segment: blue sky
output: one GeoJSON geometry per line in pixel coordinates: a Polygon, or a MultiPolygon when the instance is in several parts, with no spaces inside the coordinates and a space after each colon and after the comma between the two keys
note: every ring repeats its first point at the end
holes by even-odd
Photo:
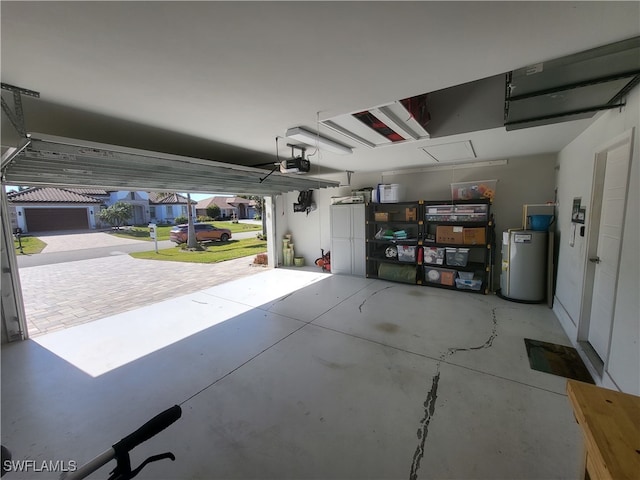
{"type": "MultiPolygon", "coordinates": [[[[199,201],[205,198],[213,196],[232,196],[230,195],[225,194],[209,193],[194,193],[192,194],[191,195],[191,199],[197,201],[199,201]]],[[[6,185],[6,190],[9,191],[13,189],[18,190],[17,186],[10,185],[6,185]]],[[[185,196],[187,194],[181,193],[185,196]]]]}

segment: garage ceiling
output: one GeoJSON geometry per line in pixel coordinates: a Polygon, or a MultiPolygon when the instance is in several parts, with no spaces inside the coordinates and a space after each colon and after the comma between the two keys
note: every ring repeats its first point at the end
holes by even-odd
{"type": "MultiPolygon", "coordinates": [[[[627,2],[207,2],[6,2],[1,2],[2,82],[41,92],[41,99],[25,98],[24,105],[27,130],[61,136],[240,165],[259,165],[290,156],[286,140],[281,139],[277,150],[275,139],[296,125],[316,130],[321,121],[418,95],[468,83],[640,35],[640,2],[627,2]]],[[[425,139],[401,145],[372,149],[346,141],[332,130],[320,125],[322,134],[355,148],[351,156],[309,150],[313,175],[345,172],[381,172],[438,163],[422,149],[435,145],[471,141],[476,162],[560,151],[594,120],[582,119],[558,124],[507,131],[503,126],[425,139]]],[[[8,137],[3,115],[2,145],[15,146],[16,141],[8,137]]],[[[456,122],[456,112],[450,112],[450,122],[456,122]]],[[[443,132],[456,130],[441,124],[443,132]]],[[[32,168],[47,166],[42,160],[32,168]]]]}

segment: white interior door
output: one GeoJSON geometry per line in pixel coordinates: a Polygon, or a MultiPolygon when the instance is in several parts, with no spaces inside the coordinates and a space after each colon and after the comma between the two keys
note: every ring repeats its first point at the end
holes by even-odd
{"type": "Polygon", "coordinates": [[[601,193],[602,203],[597,244],[597,253],[595,257],[591,256],[590,261],[596,262],[588,336],[588,341],[603,361],[607,361],[615,302],[620,253],[620,246],[622,237],[628,180],[631,142],[617,146],[606,152],[604,174],[604,180],[601,193]]]}

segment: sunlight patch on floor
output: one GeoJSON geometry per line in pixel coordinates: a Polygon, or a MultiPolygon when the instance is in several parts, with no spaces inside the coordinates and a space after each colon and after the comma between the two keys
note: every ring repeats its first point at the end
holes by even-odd
{"type": "Polygon", "coordinates": [[[274,269],[258,275],[213,287],[204,291],[168,300],[32,339],[37,343],[91,376],[96,377],[141,358],[197,333],[250,311],[255,308],[269,309],[273,302],[313,283],[331,277],[322,273],[298,270],[274,269]]]}

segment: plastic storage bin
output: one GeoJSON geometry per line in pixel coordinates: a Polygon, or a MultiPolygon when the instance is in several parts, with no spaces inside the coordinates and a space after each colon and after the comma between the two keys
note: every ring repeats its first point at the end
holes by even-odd
{"type": "Polygon", "coordinates": [[[476,279],[467,280],[459,278],[455,278],[456,288],[461,289],[473,290],[478,291],[481,289],[482,284],[482,280],[474,280],[476,279]]]}
{"type": "Polygon", "coordinates": [[[426,205],[425,217],[426,221],[447,222],[486,222],[488,219],[488,204],[464,204],[460,205],[426,205]]]}
{"type": "Polygon", "coordinates": [[[456,274],[455,270],[448,269],[430,266],[424,266],[425,277],[425,281],[430,283],[446,285],[453,286],[456,274]]]}
{"type": "Polygon", "coordinates": [[[467,200],[480,199],[484,198],[494,200],[495,195],[497,180],[484,180],[480,181],[451,183],[451,192],[453,200],[467,200]]]}
{"type": "Polygon", "coordinates": [[[437,247],[424,247],[424,264],[430,264],[443,265],[445,257],[445,249],[437,247]]]}
{"type": "Polygon", "coordinates": [[[464,280],[473,280],[474,274],[474,272],[467,272],[459,271],[458,274],[459,279],[464,280]]]}
{"type": "Polygon", "coordinates": [[[402,262],[409,262],[414,263],[416,260],[416,246],[397,245],[398,260],[402,262]]]}
{"type": "Polygon", "coordinates": [[[468,261],[469,249],[467,248],[446,248],[446,264],[450,266],[454,266],[465,267],[468,261]]]}
{"type": "Polygon", "coordinates": [[[402,186],[399,184],[378,184],[373,196],[374,202],[383,203],[397,203],[402,201],[402,186]]]}

